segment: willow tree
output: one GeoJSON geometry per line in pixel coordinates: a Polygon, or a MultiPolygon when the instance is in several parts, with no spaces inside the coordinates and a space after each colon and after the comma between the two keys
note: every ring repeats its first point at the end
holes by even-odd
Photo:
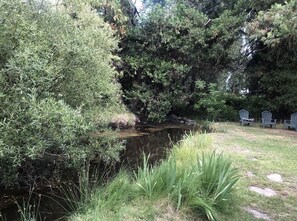
{"type": "Polygon", "coordinates": [[[106,161],[116,159],[121,146],[116,144],[112,145],[112,141],[92,137],[90,133],[95,129],[105,124],[108,113],[122,108],[119,97],[121,93],[119,85],[116,81],[117,73],[112,66],[113,61],[119,59],[113,54],[117,47],[118,42],[113,36],[113,32],[110,26],[93,10],[86,4],[80,4],[69,2],[59,5],[44,4],[37,1],[30,1],[26,2],[19,0],[14,1],[2,0],[0,6],[0,99],[1,106],[0,115],[0,180],[2,184],[9,185],[17,182],[34,182],[36,177],[49,179],[46,174],[51,173],[57,167],[81,167],[86,161],[96,154],[106,161]],[[31,166],[37,164],[38,169],[30,170],[31,166]]]}

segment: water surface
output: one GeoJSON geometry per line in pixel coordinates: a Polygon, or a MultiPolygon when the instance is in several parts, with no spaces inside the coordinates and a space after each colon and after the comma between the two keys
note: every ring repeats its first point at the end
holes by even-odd
{"type": "MultiPolygon", "coordinates": [[[[118,137],[124,141],[126,148],[120,154],[120,163],[117,164],[117,168],[123,167],[129,170],[135,170],[137,167],[142,165],[144,153],[147,157],[149,154],[149,163],[154,164],[165,158],[168,151],[175,143],[182,139],[183,135],[193,129],[193,127],[182,124],[163,124],[161,125],[140,125],[130,129],[121,130],[117,132],[118,137]]],[[[64,216],[67,214],[65,202],[60,199],[61,195],[58,189],[50,186],[44,186],[42,187],[37,187],[31,193],[27,188],[21,189],[12,189],[0,191],[0,211],[7,219],[0,219],[0,221],[4,220],[11,221],[16,221],[19,213],[15,202],[17,201],[21,207],[24,203],[28,206],[30,204],[37,207],[39,204],[39,212],[43,215],[41,220],[52,221],[64,216]]]]}

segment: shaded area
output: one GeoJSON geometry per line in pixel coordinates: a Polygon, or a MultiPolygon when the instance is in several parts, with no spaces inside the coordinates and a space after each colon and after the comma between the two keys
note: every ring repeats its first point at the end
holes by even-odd
{"type": "Polygon", "coordinates": [[[156,163],[162,159],[164,159],[169,148],[170,148],[176,143],[181,140],[184,134],[194,129],[194,127],[185,125],[175,124],[163,124],[165,125],[152,126],[154,125],[139,126],[134,129],[129,131],[125,130],[119,132],[119,137],[120,137],[126,140],[126,149],[122,152],[121,157],[121,166],[124,166],[125,168],[136,169],[137,167],[142,165],[143,159],[143,154],[150,156],[149,161],[151,163],[156,163]]]}
{"type": "MultiPolygon", "coordinates": [[[[129,170],[133,170],[142,165],[143,158],[143,154],[150,155],[149,163],[156,163],[165,158],[168,150],[175,143],[182,139],[184,134],[194,129],[195,127],[181,124],[161,124],[159,125],[139,125],[134,128],[130,129],[121,130],[117,132],[118,137],[124,140],[126,148],[120,155],[120,162],[111,168],[110,174],[114,174],[119,168],[123,167],[129,170]]],[[[2,190],[0,193],[0,210],[4,219],[0,217],[0,221],[5,220],[13,221],[17,220],[20,215],[16,202],[22,207],[32,205],[31,210],[35,204],[35,208],[39,207],[39,211],[42,217],[42,220],[55,220],[67,215],[70,210],[62,197],[60,189],[59,191],[60,184],[55,184],[55,186],[49,186],[37,187],[30,192],[27,188],[21,189],[16,189],[2,190]]],[[[77,178],[74,178],[73,171],[67,171],[65,174],[69,180],[68,182],[77,182],[77,178]]],[[[95,167],[99,165],[98,163],[91,164],[95,167]]]]}

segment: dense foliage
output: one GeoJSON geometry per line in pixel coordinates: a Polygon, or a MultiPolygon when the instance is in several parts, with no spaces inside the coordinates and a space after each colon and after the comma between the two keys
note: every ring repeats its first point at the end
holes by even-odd
{"type": "Polygon", "coordinates": [[[207,10],[209,6],[205,2],[205,5],[198,2],[185,0],[183,1],[170,1],[166,2],[166,6],[156,5],[151,6],[145,16],[140,18],[139,25],[130,29],[126,37],[122,42],[123,51],[121,55],[125,63],[123,67],[124,75],[121,80],[127,102],[131,108],[151,120],[163,120],[168,112],[184,109],[194,104],[195,81],[199,80],[203,80],[207,82],[216,82],[220,75],[226,73],[227,65],[233,62],[240,50],[235,51],[238,46],[237,40],[240,32],[240,27],[244,17],[240,14],[236,14],[228,8],[224,7],[218,7],[215,12],[207,10]]]}
{"type": "Polygon", "coordinates": [[[106,114],[116,109],[122,109],[119,98],[120,92],[119,86],[115,80],[117,73],[111,66],[112,61],[118,58],[111,53],[117,48],[117,42],[110,27],[89,6],[68,3],[67,7],[60,5],[56,6],[35,2],[0,0],[0,101],[1,105],[0,116],[0,165],[1,183],[7,185],[17,182],[33,182],[37,179],[48,178],[47,176],[52,173],[56,166],[70,167],[75,166],[79,168],[97,152],[105,161],[117,158],[117,154],[121,146],[112,141],[92,137],[90,133],[96,127],[104,125],[108,119],[106,114]],[[39,172],[31,169],[39,161],[39,172]]]}
{"type": "MultiPolygon", "coordinates": [[[[163,121],[167,114],[194,111],[199,114],[208,108],[211,112],[206,111],[208,118],[213,118],[212,109],[198,104],[202,102],[203,94],[209,94],[209,89],[199,90],[197,95],[196,82],[204,81],[207,85],[215,82],[217,93],[229,92],[221,97],[237,104],[233,106],[228,106],[228,110],[234,113],[239,109],[245,107],[253,109],[256,116],[264,109],[269,109],[285,115],[296,110],[295,101],[295,90],[288,92],[295,77],[295,73],[290,70],[296,69],[296,45],[294,40],[296,36],[295,26],[296,0],[287,2],[280,0],[250,1],[235,0],[189,1],[185,0],[179,1],[143,1],[145,7],[139,14],[137,22],[126,26],[127,30],[121,42],[123,64],[118,68],[124,73],[120,81],[124,91],[124,99],[130,109],[146,119],[154,121],[163,121]],[[279,89],[275,83],[279,81],[283,83],[284,88],[279,89]],[[237,95],[244,94],[245,102],[237,95]]],[[[233,120],[236,118],[233,114],[225,119],[233,120]]],[[[226,109],[223,101],[221,109],[226,109]]]]}
{"type": "Polygon", "coordinates": [[[297,110],[296,99],[297,91],[295,85],[297,74],[296,76],[297,58],[297,45],[296,40],[297,34],[296,30],[297,0],[293,0],[280,4],[275,4],[265,11],[260,11],[257,15],[248,25],[249,33],[254,49],[254,53],[252,58],[248,65],[249,78],[251,93],[266,101],[266,107],[279,113],[280,116],[288,114],[297,110]]]}

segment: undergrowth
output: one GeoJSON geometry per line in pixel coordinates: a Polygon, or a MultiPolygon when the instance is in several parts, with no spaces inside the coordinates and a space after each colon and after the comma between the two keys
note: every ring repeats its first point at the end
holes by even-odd
{"type": "MultiPolygon", "coordinates": [[[[89,201],[82,200],[83,206],[80,206],[77,212],[68,219],[71,220],[120,220],[124,219],[131,220],[139,219],[138,215],[132,212],[132,208],[136,208],[140,209],[149,205],[155,205],[162,200],[167,200],[175,207],[175,211],[186,211],[190,209],[193,211],[199,211],[198,215],[206,217],[209,220],[219,220],[218,213],[230,199],[232,188],[239,178],[237,169],[233,168],[230,160],[226,158],[221,154],[209,151],[211,141],[207,135],[197,135],[190,134],[178,145],[174,147],[168,158],[158,165],[153,166],[148,163],[148,157],[144,157],[143,164],[133,175],[125,171],[121,171],[111,180],[106,184],[98,187],[91,191],[82,190],[88,194],[89,201]],[[136,203],[143,202],[143,204],[136,203]]],[[[142,220],[154,220],[158,215],[158,208],[155,213],[153,208],[151,212],[144,212],[142,220]]]]}

